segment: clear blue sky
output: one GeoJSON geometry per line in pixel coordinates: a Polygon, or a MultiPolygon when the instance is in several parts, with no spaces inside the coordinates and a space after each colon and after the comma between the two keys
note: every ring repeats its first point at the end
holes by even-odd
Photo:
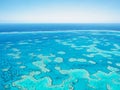
{"type": "Polygon", "coordinates": [[[0,0],[0,23],[21,23],[120,23],[120,0],[0,0]]]}

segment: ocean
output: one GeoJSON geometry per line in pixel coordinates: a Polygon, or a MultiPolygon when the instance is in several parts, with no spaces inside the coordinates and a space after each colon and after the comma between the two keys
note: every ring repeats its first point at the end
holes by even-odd
{"type": "Polygon", "coordinates": [[[120,24],[0,24],[0,90],[120,90],[120,24]]]}
{"type": "Polygon", "coordinates": [[[74,24],[76,23],[71,24],[73,23],[65,24],[60,23],[56,24],[58,23],[54,24],[56,23],[51,24],[47,23],[49,24],[45,23],[47,24],[43,23],[45,24],[31,24],[33,23],[29,24],[21,24],[23,23],[19,24],[21,23],[16,24],[12,23],[14,24],[6,24],[2,23],[4,24],[0,24],[0,32],[14,32],[19,31],[19,32],[34,31],[51,31],[66,30],[120,30],[120,26],[119,22],[118,24],[115,23],[111,24],[113,23],[109,24],[106,23],[102,24],[94,24],[96,23],[90,24],[86,24],[80,23],[80,24],[78,23],[74,24]]]}

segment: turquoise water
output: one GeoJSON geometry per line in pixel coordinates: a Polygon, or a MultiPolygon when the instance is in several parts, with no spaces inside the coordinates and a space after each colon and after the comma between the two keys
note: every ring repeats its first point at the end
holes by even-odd
{"type": "Polygon", "coordinates": [[[98,30],[91,31],[93,30],[86,31],[82,30],[78,31],[70,31],[66,30],[68,31],[46,31],[42,32],[38,31],[34,32],[11,32],[7,33],[7,32],[0,33],[0,90],[120,90],[120,32],[118,31],[111,31],[107,30],[105,31],[101,30],[97,31],[98,30]]]}

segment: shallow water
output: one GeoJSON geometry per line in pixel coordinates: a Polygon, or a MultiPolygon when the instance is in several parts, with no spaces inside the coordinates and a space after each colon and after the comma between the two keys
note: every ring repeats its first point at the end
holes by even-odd
{"type": "Polygon", "coordinates": [[[59,32],[52,31],[38,32],[28,32],[30,33],[24,32],[21,33],[17,32],[13,33],[12,32],[8,33],[0,33],[0,86],[0,90],[119,90],[120,88],[120,32],[118,31],[101,31],[85,31],[79,30],[81,31],[71,31],[63,32],[65,31],[59,32]]]}

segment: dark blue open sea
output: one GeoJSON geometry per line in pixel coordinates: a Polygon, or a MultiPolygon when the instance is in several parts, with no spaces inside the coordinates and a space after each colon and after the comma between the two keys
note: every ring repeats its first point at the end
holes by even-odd
{"type": "Polygon", "coordinates": [[[120,24],[0,24],[0,90],[120,90],[120,24]]]}

